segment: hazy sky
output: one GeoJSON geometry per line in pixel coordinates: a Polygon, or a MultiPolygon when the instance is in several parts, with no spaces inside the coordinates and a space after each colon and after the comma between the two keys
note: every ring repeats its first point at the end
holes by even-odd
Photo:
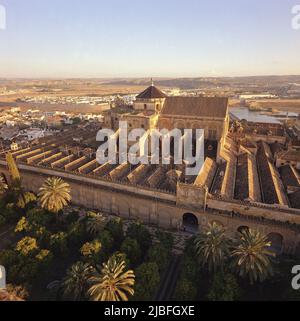
{"type": "Polygon", "coordinates": [[[153,77],[223,76],[280,74],[300,74],[300,30],[293,30],[291,26],[292,15],[291,10],[294,5],[300,4],[300,0],[0,0],[0,4],[6,7],[7,25],[6,30],[0,30],[0,77],[153,77]]]}

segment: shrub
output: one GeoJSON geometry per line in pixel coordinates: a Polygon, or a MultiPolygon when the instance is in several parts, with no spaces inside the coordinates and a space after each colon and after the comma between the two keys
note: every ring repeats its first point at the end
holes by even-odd
{"type": "Polygon", "coordinates": [[[15,231],[16,233],[20,233],[24,232],[29,231],[30,228],[29,223],[26,218],[26,217],[23,216],[17,223],[16,228],[15,226],[15,231]]]}
{"type": "Polygon", "coordinates": [[[38,261],[40,266],[39,267],[44,269],[45,268],[49,267],[53,259],[53,255],[50,251],[46,249],[42,249],[35,257],[37,261],[38,261]]]}
{"type": "Polygon", "coordinates": [[[240,290],[236,279],[233,274],[228,273],[224,275],[224,274],[219,272],[215,274],[208,294],[207,298],[212,301],[233,301],[237,300],[240,296],[240,290]]]}
{"type": "Polygon", "coordinates": [[[100,263],[102,254],[101,248],[102,248],[101,242],[99,240],[95,239],[94,241],[85,243],[81,248],[80,251],[82,255],[86,258],[88,262],[95,265],[100,263]]]}
{"type": "Polygon", "coordinates": [[[6,222],[6,220],[4,216],[0,215],[0,227],[2,227],[6,222]]]}
{"type": "Polygon", "coordinates": [[[160,278],[158,265],[154,262],[150,262],[148,263],[144,263],[137,268],[135,273],[136,277],[135,290],[135,297],[134,295],[135,300],[139,300],[143,301],[152,300],[154,295],[158,288],[160,282],[160,278]]]}
{"type": "Polygon", "coordinates": [[[20,195],[17,202],[17,206],[22,209],[25,209],[27,206],[27,208],[31,206],[35,203],[37,199],[36,195],[30,192],[25,192],[25,193],[20,195]]]}
{"type": "Polygon", "coordinates": [[[148,260],[151,262],[156,262],[158,266],[161,274],[164,271],[168,263],[170,257],[170,253],[163,244],[155,244],[149,249],[148,254],[148,260]]]}
{"type": "Polygon", "coordinates": [[[156,236],[160,242],[166,249],[171,250],[173,248],[174,238],[172,234],[158,229],[156,232],[156,236]]]}
{"type": "Polygon", "coordinates": [[[98,238],[102,245],[103,253],[106,259],[109,256],[113,249],[113,238],[109,231],[104,230],[100,235],[98,238]]]}
{"type": "Polygon", "coordinates": [[[146,253],[150,247],[152,243],[152,240],[151,235],[148,229],[139,223],[131,223],[127,231],[126,236],[137,240],[140,246],[143,253],[146,253]]]}
{"type": "Polygon", "coordinates": [[[45,226],[47,227],[54,219],[53,217],[54,215],[42,209],[36,208],[35,208],[28,211],[27,212],[27,216],[26,214],[29,223],[33,225],[45,226]]]}
{"type": "Polygon", "coordinates": [[[114,247],[117,248],[123,241],[124,240],[123,223],[122,219],[118,218],[115,218],[108,221],[105,227],[105,230],[109,231],[114,241],[114,247]]]}
{"type": "Polygon", "coordinates": [[[50,240],[50,244],[51,248],[55,254],[59,255],[66,256],[68,255],[67,238],[67,234],[64,232],[59,232],[55,234],[53,234],[51,235],[50,240]]]}
{"type": "Polygon", "coordinates": [[[68,240],[70,247],[77,247],[85,241],[87,240],[87,235],[84,224],[83,224],[79,222],[75,222],[71,224],[68,230],[68,240]]]}
{"type": "Polygon", "coordinates": [[[188,301],[195,300],[196,298],[197,293],[197,289],[192,281],[189,280],[185,278],[181,278],[178,282],[176,286],[176,288],[174,296],[175,300],[184,301],[188,301]]]}
{"type": "Polygon", "coordinates": [[[38,248],[37,242],[35,238],[28,237],[24,237],[18,242],[15,248],[18,252],[25,256],[27,256],[33,252],[34,252],[39,249],[38,248]]]}
{"type": "Polygon", "coordinates": [[[139,263],[140,263],[142,255],[140,246],[139,245],[137,241],[137,240],[127,237],[123,242],[120,248],[120,250],[121,252],[126,254],[127,258],[128,258],[130,263],[134,266],[139,263]]]}

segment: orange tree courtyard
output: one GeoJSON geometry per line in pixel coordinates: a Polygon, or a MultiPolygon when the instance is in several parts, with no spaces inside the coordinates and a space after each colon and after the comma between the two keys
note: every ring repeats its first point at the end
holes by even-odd
{"type": "MultiPolygon", "coordinates": [[[[110,301],[127,300],[153,300],[168,270],[174,244],[173,233],[157,229],[155,235],[151,234],[148,228],[136,221],[125,222],[120,218],[86,209],[79,209],[71,206],[70,186],[60,178],[48,177],[37,194],[22,190],[21,177],[13,158],[8,155],[7,159],[11,176],[10,185],[1,176],[0,183],[0,229],[5,230],[13,227],[13,232],[9,235],[5,246],[0,247],[0,264],[6,267],[9,286],[0,295],[0,300],[106,300],[110,301]]],[[[232,240],[226,236],[225,228],[214,223],[196,235],[190,237],[181,256],[180,272],[172,299],[185,300],[236,300],[259,299],[278,299],[282,298],[299,299],[299,291],[291,291],[288,277],[291,266],[295,264],[294,257],[276,257],[271,250],[271,244],[265,236],[256,231],[248,229],[241,231],[232,240]]]]}

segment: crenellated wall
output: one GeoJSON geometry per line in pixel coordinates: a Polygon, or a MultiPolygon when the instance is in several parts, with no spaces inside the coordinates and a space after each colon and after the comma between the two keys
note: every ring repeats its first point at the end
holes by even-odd
{"type": "MultiPolygon", "coordinates": [[[[70,184],[73,204],[114,214],[124,218],[131,219],[138,218],[146,224],[154,225],[169,229],[179,229],[182,225],[184,214],[189,213],[197,218],[199,225],[199,229],[203,229],[209,223],[216,221],[225,226],[229,235],[234,235],[239,227],[244,226],[257,229],[265,234],[278,233],[283,236],[283,252],[288,253],[293,253],[300,248],[300,234],[296,227],[286,224],[287,221],[296,223],[300,225],[300,218],[299,211],[284,212],[276,209],[272,210],[261,207],[241,205],[237,202],[229,202],[212,198],[203,188],[190,186],[186,184],[178,184],[177,189],[177,194],[157,190],[150,188],[108,181],[49,168],[41,168],[19,163],[19,168],[21,172],[23,185],[26,190],[37,193],[47,177],[52,176],[61,177],[70,184]],[[265,216],[265,220],[260,219],[265,216]]],[[[5,162],[0,160],[0,172],[9,177],[5,162]]]]}

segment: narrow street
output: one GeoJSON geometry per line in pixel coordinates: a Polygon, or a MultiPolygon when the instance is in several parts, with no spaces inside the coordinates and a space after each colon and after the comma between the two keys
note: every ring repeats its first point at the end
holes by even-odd
{"type": "Polygon", "coordinates": [[[173,255],[163,277],[158,291],[154,299],[156,301],[168,301],[172,300],[176,286],[180,270],[181,256],[177,255],[173,255]]]}

